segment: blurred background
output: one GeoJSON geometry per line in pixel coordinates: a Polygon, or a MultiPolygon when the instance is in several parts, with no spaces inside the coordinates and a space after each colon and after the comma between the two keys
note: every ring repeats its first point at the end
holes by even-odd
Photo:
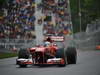
{"type": "MultiPolygon", "coordinates": [[[[36,44],[37,40],[38,42],[42,40],[44,39],[42,38],[48,34],[50,34],[48,35],[55,34],[61,36],[66,36],[67,38],[70,36],[72,36],[74,40],[75,44],[75,45],[77,48],[86,49],[96,49],[96,46],[100,45],[100,13],[100,1],[98,0],[58,0],[18,0],[0,0],[0,46],[1,50],[3,48],[11,49],[14,47],[19,47],[17,48],[23,47],[26,45],[24,44],[31,45],[36,44]],[[39,38],[38,35],[42,36],[40,40],[40,36],[39,38]]],[[[4,49],[3,51],[5,51],[4,49]]]]}

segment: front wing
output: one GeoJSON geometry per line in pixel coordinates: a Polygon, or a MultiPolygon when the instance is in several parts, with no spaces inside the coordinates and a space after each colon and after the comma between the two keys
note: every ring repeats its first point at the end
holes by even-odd
{"type": "Polygon", "coordinates": [[[53,59],[48,59],[46,63],[35,63],[35,60],[33,59],[34,60],[30,59],[16,59],[16,64],[19,65],[24,65],[22,64],[30,65],[35,64],[33,65],[37,64],[35,65],[42,64],[49,64],[47,65],[52,64],[65,64],[65,60],[62,58],[51,58],[53,59]]]}

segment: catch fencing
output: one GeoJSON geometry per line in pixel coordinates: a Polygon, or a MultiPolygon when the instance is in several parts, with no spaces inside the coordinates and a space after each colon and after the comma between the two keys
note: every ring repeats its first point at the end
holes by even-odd
{"type": "Polygon", "coordinates": [[[35,39],[29,39],[31,40],[27,39],[0,39],[0,52],[11,52],[9,51],[13,48],[21,49],[19,48],[28,48],[36,45],[36,43],[35,39]]]}
{"type": "Polygon", "coordinates": [[[87,25],[87,27],[86,32],[81,32],[74,35],[74,38],[78,49],[83,50],[95,50],[97,45],[100,45],[100,20],[96,21],[95,21],[90,24],[87,25]]]}

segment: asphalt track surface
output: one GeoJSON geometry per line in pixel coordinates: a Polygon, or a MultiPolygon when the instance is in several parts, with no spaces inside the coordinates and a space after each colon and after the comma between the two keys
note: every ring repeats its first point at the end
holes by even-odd
{"type": "Polygon", "coordinates": [[[43,67],[33,66],[31,65],[26,68],[21,68],[17,65],[16,64],[16,56],[15,58],[1,59],[0,62],[0,75],[100,75],[100,51],[78,51],[78,55],[77,64],[74,64],[68,65],[65,67],[60,67],[53,65],[55,66],[49,66],[43,67]]]}

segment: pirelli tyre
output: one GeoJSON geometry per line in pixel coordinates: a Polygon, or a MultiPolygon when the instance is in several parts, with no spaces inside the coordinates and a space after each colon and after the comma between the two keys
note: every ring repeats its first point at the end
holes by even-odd
{"type": "Polygon", "coordinates": [[[64,64],[58,64],[59,67],[65,67],[66,65],[66,59],[65,61],[66,57],[65,59],[65,53],[64,48],[61,48],[57,50],[56,54],[56,58],[63,58],[64,60],[64,64]]]}
{"type": "MultiPolygon", "coordinates": [[[[18,53],[18,59],[22,58],[27,59],[28,59],[30,55],[28,51],[25,49],[21,49],[18,53]]],[[[27,67],[27,64],[21,64],[17,62],[17,64],[21,67],[27,67]]]]}
{"type": "Polygon", "coordinates": [[[77,52],[75,47],[68,47],[65,53],[67,58],[67,63],[70,64],[76,64],[77,58],[77,52]]]}
{"type": "Polygon", "coordinates": [[[27,67],[27,65],[25,64],[21,64],[18,66],[25,68],[23,67],[27,67]]]}
{"type": "Polygon", "coordinates": [[[30,55],[28,51],[29,50],[24,49],[20,49],[18,53],[18,59],[21,58],[23,58],[28,59],[30,55]]]}

